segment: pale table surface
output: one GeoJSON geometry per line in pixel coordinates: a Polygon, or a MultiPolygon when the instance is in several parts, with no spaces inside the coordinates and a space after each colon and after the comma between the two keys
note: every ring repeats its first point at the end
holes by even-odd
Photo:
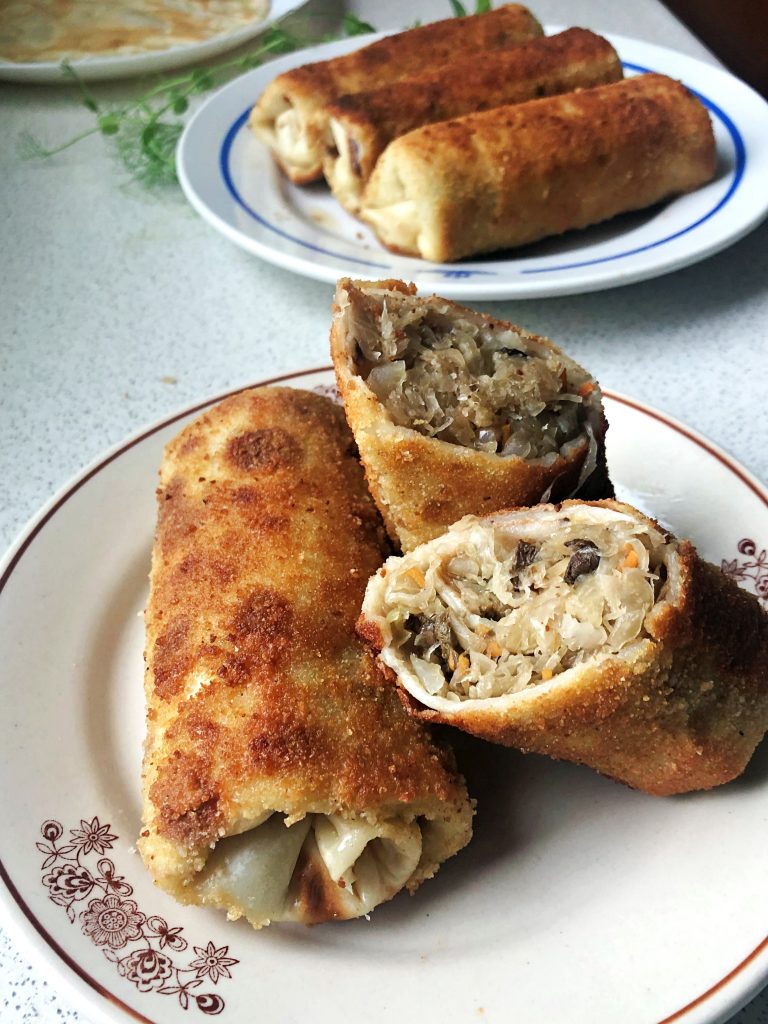
{"type": "MultiPolygon", "coordinates": [[[[202,222],[177,193],[153,195],[125,182],[102,139],[94,138],[45,163],[21,162],[13,142],[25,127],[51,139],[64,139],[89,126],[89,116],[68,88],[1,85],[0,106],[3,144],[0,154],[0,210],[3,244],[0,259],[0,480],[0,540],[6,545],[52,492],[107,446],[177,408],[268,376],[326,363],[330,287],[278,270],[237,249],[202,222]]],[[[584,296],[491,304],[494,312],[554,339],[591,370],[606,388],[625,392],[674,415],[720,444],[763,480],[768,480],[765,403],[768,362],[768,223],[738,244],[701,264],[646,283],[584,296]]],[[[543,22],[581,25],[655,42],[712,62],[716,60],[657,0],[536,0],[532,7],[543,22]]],[[[0,1020],[75,1023],[83,1020],[0,929],[0,1020]]],[[[382,30],[449,15],[445,0],[358,0],[347,7],[382,30]]],[[[318,35],[333,28],[342,5],[331,0],[313,0],[299,17],[318,35]]],[[[732,1019],[739,1024],[768,1023],[768,992],[732,1019]]],[[[97,95],[116,100],[132,94],[133,84],[114,83],[97,88],[97,95]]]]}

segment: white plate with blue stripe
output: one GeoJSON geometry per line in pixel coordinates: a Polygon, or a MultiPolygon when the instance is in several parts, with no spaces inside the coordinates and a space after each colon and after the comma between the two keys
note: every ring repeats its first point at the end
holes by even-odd
{"type": "MultiPolygon", "coordinates": [[[[335,57],[361,46],[360,38],[330,43],[284,56],[229,83],[207,101],[189,122],[178,148],[178,175],[189,202],[205,220],[239,246],[269,262],[314,279],[333,283],[339,277],[379,278],[396,277],[414,281],[423,292],[435,291],[459,299],[509,299],[588,292],[643,280],[689,265],[725,248],[752,230],[768,214],[768,105],[754,90],[723,70],[665,48],[619,36],[608,36],[624,63],[626,76],[654,70],[680,79],[702,99],[710,113],[716,138],[719,165],[714,181],[696,191],[640,212],[627,214],[591,228],[542,241],[536,245],[445,265],[392,254],[380,245],[370,230],[343,210],[324,185],[292,186],[278,170],[268,150],[247,127],[247,114],[260,93],[277,74],[299,65],[335,57]]],[[[560,30],[557,26],[547,26],[548,34],[560,30]]]]}

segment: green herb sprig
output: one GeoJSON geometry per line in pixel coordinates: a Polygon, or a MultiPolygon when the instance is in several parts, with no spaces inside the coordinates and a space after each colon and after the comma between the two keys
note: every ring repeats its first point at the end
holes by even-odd
{"type": "MultiPolygon", "coordinates": [[[[449,0],[455,16],[460,17],[465,17],[469,15],[468,10],[460,0],[449,0]]],[[[492,8],[491,0],[476,0],[474,12],[471,12],[475,14],[488,13],[492,8]]]]}
{"type": "Polygon", "coordinates": [[[353,14],[346,14],[343,18],[343,26],[345,35],[351,37],[363,34],[373,33],[377,31],[374,26],[362,20],[353,14]]]}
{"type": "Polygon", "coordinates": [[[184,126],[182,118],[188,109],[191,97],[209,91],[232,75],[259,66],[265,56],[291,52],[303,44],[283,28],[273,26],[266,31],[258,48],[252,53],[226,61],[210,68],[201,68],[163,80],[130,103],[118,106],[101,105],[69,62],[63,62],[62,71],[79,89],[83,105],[97,117],[94,126],[56,146],[47,147],[32,133],[23,133],[19,141],[20,154],[26,158],[47,158],[63,151],[91,136],[99,134],[114,138],[118,157],[134,179],[148,186],[172,184],[176,182],[175,148],[184,126]]]}

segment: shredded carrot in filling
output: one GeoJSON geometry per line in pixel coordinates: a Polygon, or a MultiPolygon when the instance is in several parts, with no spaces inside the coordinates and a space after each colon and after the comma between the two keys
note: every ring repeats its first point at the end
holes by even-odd
{"type": "Polygon", "coordinates": [[[548,668],[544,668],[541,673],[541,677],[543,681],[547,681],[552,679],[554,674],[552,670],[548,668]]]}
{"type": "Polygon", "coordinates": [[[420,587],[424,587],[426,583],[426,578],[422,570],[415,566],[408,569],[404,574],[405,576],[409,577],[420,587]]]}
{"type": "Polygon", "coordinates": [[[621,569],[637,568],[639,564],[638,556],[634,549],[629,545],[627,545],[625,556],[619,567],[621,569]]]}

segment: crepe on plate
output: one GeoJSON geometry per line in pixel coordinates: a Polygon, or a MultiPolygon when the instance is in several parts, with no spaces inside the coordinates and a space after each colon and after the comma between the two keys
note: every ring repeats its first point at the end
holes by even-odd
{"type": "Polygon", "coordinates": [[[331,348],[338,384],[372,492],[392,538],[406,550],[439,534],[466,513],[480,514],[512,505],[531,505],[549,497],[560,499],[576,494],[598,499],[614,495],[606,470],[604,440],[606,426],[599,387],[590,374],[548,341],[511,324],[438,297],[417,297],[414,287],[399,281],[355,282],[343,278],[337,286],[331,333],[331,348]]]}
{"type": "Polygon", "coordinates": [[[325,106],[336,97],[385,84],[416,74],[429,67],[440,67],[464,55],[506,46],[542,34],[542,27],[526,8],[518,4],[508,4],[486,13],[443,20],[383,38],[349,54],[326,61],[304,65],[280,74],[267,87],[253,108],[249,121],[251,128],[271,149],[281,168],[294,183],[305,184],[322,177],[322,163],[327,143],[328,115],[325,106]]]}
{"type": "Polygon", "coordinates": [[[214,3],[200,3],[193,0],[71,0],[3,0],[0,24],[0,59],[18,62],[58,61],[96,56],[123,56],[157,51],[198,43],[245,27],[264,20],[269,9],[268,0],[218,0],[214,3]]]}
{"type": "Polygon", "coordinates": [[[233,919],[243,915],[256,927],[282,919],[310,923],[364,915],[404,887],[413,890],[470,839],[472,810],[449,751],[432,740],[428,728],[407,715],[394,689],[377,682],[373,660],[353,630],[367,578],[385,557],[384,531],[368,494],[342,410],[325,397],[290,389],[262,388],[232,396],[187,426],[165,450],[158,494],[158,522],[147,611],[146,677],[147,723],[144,770],[144,825],[138,848],[155,882],[182,902],[224,908],[233,919]]]}
{"type": "Polygon", "coordinates": [[[390,558],[368,584],[359,629],[381,651],[380,660],[396,676],[412,712],[423,720],[447,723],[496,742],[584,764],[640,790],[665,795],[713,787],[739,776],[768,727],[768,619],[756,598],[698,556],[690,542],[678,540],[630,506],[612,501],[593,503],[566,501],[561,505],[500,512],[484,518],[467,517],[443,535],[402,558],[390,558]]]}
{"type": "Polygon", "coordinates": [[[478,253],[524,244],[603,221],[623,212],[645,208],[666,198],[695,189],[714,177],[716,157],[714,138],[708,113],[700,101],[677,81],[658,74],[645,74],[608,85],[504,107],[422,127],[393,141],[381,156],[363,193],[359,215],[370,224],[381,242],[390,249],[434,261],[453,261],[478,253]]]}
{"type": "Polygon", "coordinates": [[[340,97],[328,105],[329,125],[328,151],[323,164],[324,175],[337,199],[351,212],[358,212],[362,191],[383,151],[392,140],[422,126],[486,109],[621,80],[623,72],[617,53],[605,39],[585,29],[572,28],[555,35],[533,39],[496,52],[475,54],[442,67],[381,87],[340,97]]]}

